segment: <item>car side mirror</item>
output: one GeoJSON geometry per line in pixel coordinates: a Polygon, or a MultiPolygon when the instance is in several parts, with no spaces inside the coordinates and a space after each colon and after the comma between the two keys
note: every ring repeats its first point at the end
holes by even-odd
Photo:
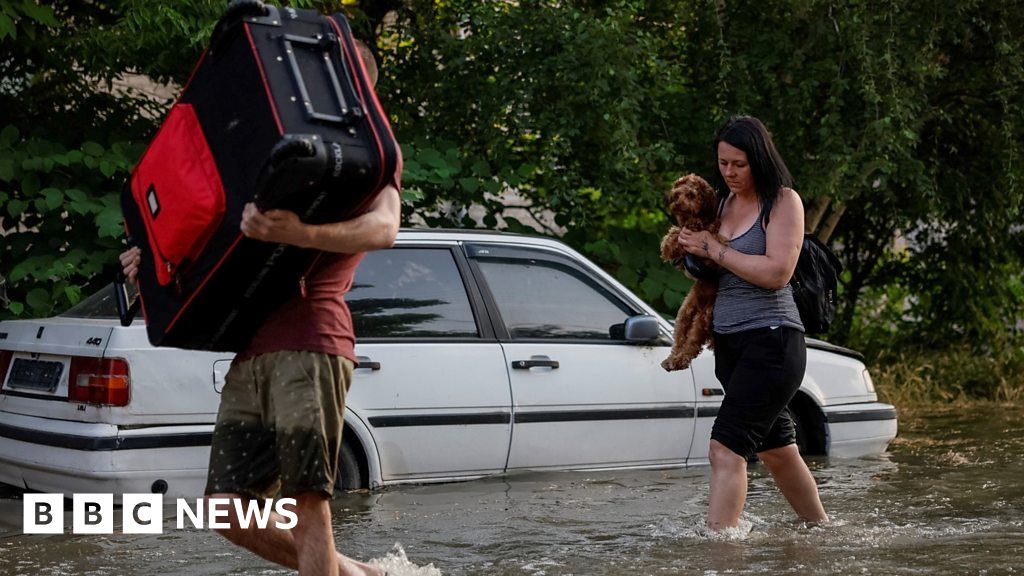
{"type": "Polygon", "coordinates": [[[637,315],[626,319],[624,325],[624,339],[630,342],[648,342],[658,338],[661,334],[659,322],[655,316],[649,315],[637,315]]]}

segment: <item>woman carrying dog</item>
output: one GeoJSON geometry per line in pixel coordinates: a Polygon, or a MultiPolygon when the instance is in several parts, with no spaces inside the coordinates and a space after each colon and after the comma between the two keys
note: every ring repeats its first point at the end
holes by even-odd
{"type": "Polygon", "coordinates": [[[678,241],[688,253],[714,261],[719,267],[718,292],[713,315],[716,373],[726,393],[712,430],[709,453],[712,468],[707,526],[716,531],[737,526],[747,495],[747,459],[757,454],[798,516],[806,522],[825,522],[829,519],[820,501],[817,486],[796,445],[795,426],[787,406],[802,382],[806,363],[804,331],[789,283],[798,259],[804,231],[804,213],[801,199],[791,187],[791,176],[764,125],[754,117],[736,115],[725,122],[717,131],[714,143],[717,160],[715,184],[719,196],[721,225],[719,234],[729,242],[726,246],[709,233],[683,229],[678,241]]]}

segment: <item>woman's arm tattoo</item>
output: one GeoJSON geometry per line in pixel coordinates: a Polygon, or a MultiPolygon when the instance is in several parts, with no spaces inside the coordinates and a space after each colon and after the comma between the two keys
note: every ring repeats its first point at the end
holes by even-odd
{"type": "Polygon", "coordinates": [[[703,240],[702,243],[702,249],[706,252],[706,256],[710,258],[710,249],[709,244],[707,240],[703,240]]]}
{"type": "Polygon", "coordinates": [[[718,257],[718,261],[721,263],[724,259],[724,257],[728,248],[727,246],[722,246],[721,250],[719,252],[718,257]]]}

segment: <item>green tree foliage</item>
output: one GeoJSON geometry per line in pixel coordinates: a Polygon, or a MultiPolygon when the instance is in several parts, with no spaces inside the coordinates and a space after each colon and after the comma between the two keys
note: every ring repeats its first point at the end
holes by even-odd
{"type": "MultiPolygon", "coordinates": [[[[749,113],[766,120],[793,172],[813,229],[831,240],[848,268],[842,280],[843,315],[831,339],[876,351],[906,343],[985,342],[1006,331],[1022,313],[1021,139],[1024,14],[1018,3],[993,0],[876,2],[856,0],[521,0],[516,2],[455,0],[346,0],[342,2],[294,2],[327,10],[345,9],[383,64],[379,92],[404,149],[405,221],[433,226],[500,227],[561,235],[663,311],[674,312],[690,284],[683,275],[657,259],[659,239],[669,225],[663,194],[673,178],[688,171],[711,177],[715,168],[710,144],[715,126],[732,113],[749,113]]],[[[214,0],[156,3],[133,0],[82,3],[0,0],[0,219],[0,264],[12,301],[7,315],[44,315],[76,301],[85,282],[113,264],[120,240],[116,193],[168,103],[117,89],[114,81],[127,71],[178,84],[186,78],[224,4],[214,0]]]]}
{"type": "Polygon", "coordinates": [[[538,228],[550,234],[564,234],[567,241],[584,249],[663,310],[677,307],[689,283],[684,276],[658,263],[657,245],[668,225],[663,206],[667,179],[686,164],[675,151],[664,120],[677,112],[665,109],[672,102],[664,96],[681,82],[680,69],[662,58],[677,36],[673,13],[688,9],[685,2],[436,2],[424,0],[403,3],[392,26],[382,29],[379,44],[385,48],[383,93],[406,151],[405,184],[414,195],[406,210],[433,226],[505,226],[516,231],[538,228]],[[483,206],[483,218],[471,219],[470,205],[483,206]],[[514,192],[516,213],[508,209],[507,192],[514,192]]]}
{"type": "Polygon", "coordinates": [[[507,209],[493,193],[512,187],[536,213],[551,212],[570,240],[663,310],[671,312],[687,288],[680,275],[656,260],[657,241],[667,224],[660,195],[674,175],[692,170],[708,177],[714,168],[709,146],[714,126],[731,113],[750,113],[767,121],[806,201],[812,230],[830,238],[847,265],[840,321],[831,338],[878,349],[907,342],[927,345],[959,339],[981,343],[1011,327],[1022,311],[1020,141],[1022,11],[1008,3],[986,0],[952,3],[795,0],[655,2],[629,0],[556,2],[410,2],[396,3],[396,24],[379,28],[391,77],[384,89],[410,158],[406,180],[419,195],[410,207],[433,225],[494,226],[507,209]],[[470,221],[464,207],[472,202],[486,208],[483,222],[470,221]]]}
{"type": "Polygon", "coordinates": [[[42,7],[32,0],[16,1],[0,0],[0,42],[4,56],[0,58],[0,224],[3,236],[0,246],[0,271],[6,278],[10,315],[45,316],[77,302],[89,280],[114,265],[123,234],[118,193],[165,103],[119,88],[113,82],[129,72],[148,74],[159,80],[181,80],[202,47],[200,40],[214,10],[211,2],[174,3],[175,8],[143,1],[94,3],[54,2],[42,7]]]}

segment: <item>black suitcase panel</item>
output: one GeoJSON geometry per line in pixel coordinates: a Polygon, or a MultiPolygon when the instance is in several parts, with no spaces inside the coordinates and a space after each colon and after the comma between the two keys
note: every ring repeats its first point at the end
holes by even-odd
{"type": "Polygon", "coordinates": [[[345,18],[244,0],[234,2],[216,27],[208,49],[126,185],[121,199],[128,234],[143,253],[138,282],[150,340],[153,345],[240,352],[269,313],[298,293],[299,279],[310,271],[317,252],[247,239],[239,230],[243,206],[252,200],[262,209],[279,208],[294,211],[307,223],[340,221],[361,213],[396,171],[400,152],[367,75],[345,18]]]}

